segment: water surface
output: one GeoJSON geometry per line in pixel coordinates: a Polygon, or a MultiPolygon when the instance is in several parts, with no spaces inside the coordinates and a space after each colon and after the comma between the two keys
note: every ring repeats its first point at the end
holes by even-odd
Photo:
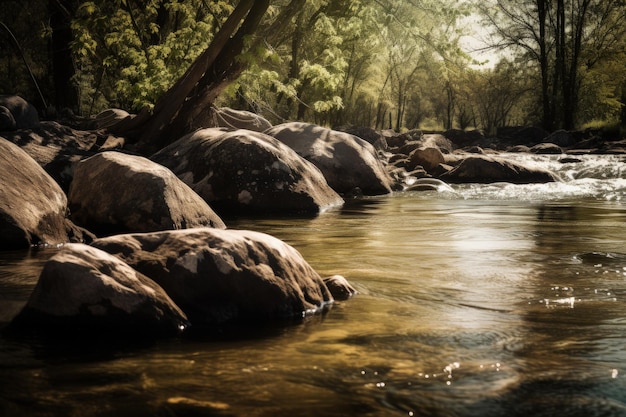
{"type": "MultiPolygon", "coordinates": [[[[360,291],[358,296],[300,324],[251,329],[233,329],[221,336],[130,343],[76,338],[68,341],[0,337],[0,416],[445,416],[626,416],[626,204],[625,162],[618,157],[586,157],[578,164],[560,164],[556,157],[513,156],[558,171],[564,182],[544,185],[517,185],[503,184],[454,186],[455,192],[403,193],[349,202],[343,209],[308,219],[239,219],[228,226],[267,232],[295,246],[321,275],[342,274],[360,291]]],[[[25,302],[46,258],[55,250],[0,254],[0,322],[7,323],[25,302]]]]}

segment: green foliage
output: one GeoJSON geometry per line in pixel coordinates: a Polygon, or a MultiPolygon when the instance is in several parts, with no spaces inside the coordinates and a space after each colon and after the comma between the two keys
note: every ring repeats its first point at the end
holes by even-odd
{"type": "MultiPolygon", "coordinates": [[[[273,121],[304,120],[330,125],[356,124],[401,130],[428,126],[493,129],[503,124],[530,123],[541,119],[542,86],[536,20],[538,0],[478,2],[471,0],[309,0],[296,10],[295,16],[272,31],[268,30],[292,0],[273,0],[257,35],[246,38],[244,52],[236,59],[248,69],[223,92],[216,104],[257,111],[273,121]],[[511,59],[491,67],[479,68],[459,47],[466,30],[465,19],[481,5],[488,20],[511,59]]],[[[207,46],[239,1],[235,0],[92,0],[73,3],[77,11],[72,17],[73,40],[72,49],[83,112],[88,116],[110,106],[134,111],[151,106],[175,83],[207,46]]],[[[576,102],[576,122],[580,125],[594,120],[625,121],[626,81],[626,4],[604,0],[582,0],[575,5],[587,4],[580,52],[573,61],[573,50],[563,50],[573,69],[571,92],[576,102]]],[[[48,46],[52,33],[44,0],[7,1],[5,14],[47,96],[54,94],[48,46]]],[[[21,63],[4,38],[0,37],[0,90],[19,93],[32,100],[35,95],[21,63]]],[[[548,82],[555,87],[564,77],[557,74],[555,29],[547,28],[548,82]]],[[[565,102],[563,89],[550,101],[555,108],[565,102]]],[[[544,0],[552,9],[546,21],[553,25],[556,0],[544,0]]],[[[570,0],[563,0],[563,4],[574,5],[570,0]]]]}
{"type": "Polygon", "coordinates": [[[73,22],[75,37],[73,48],[81,70],[79,75],[85,98],[92,97],[92,104],[88,107],[95,111],[100,110],[94,103],[93,98],[102,95],[108,106],[116,106],[135,111],[145,106],[151,106],[184,72],[209,44],[220,23],[232,9],[230,2],[146,0],[120,0],[116,1],[98,0],[82,3],[73,22]]]}
{"type": "Polygon", "coordinates": [[[44,110],[36,87],[29,75],[27,65],[31,69],[38,84],[43,91],[44,96],[50,96],[52,92],[52,83],[47,76],[50,70],[47,49],[50,33],[50,29],[47,20],[45,3],[41,0],[4,0],[1,5],[0,24],[0,94],[17,94],[40,107],[40,110],[44,110]],[[22,52],[24,56],[24,61],[21,56],[22,52]]]}
{"type": "Polygon", "coordinates": [[[540,87],[537,91],[536,100],[542,109],[542,122],[545,128],[571,128],[597,118],[612,119],[623,105],[619,90],[624,78],[624,51],[626,47],[626,3],[622,1],[596,0],[494,0],[490,7],[486,2],[482,9],[486,21],[493,29],[494,40],[493,46],[505,49],[521,62],[535,69],[529,74],[540,87]]]}

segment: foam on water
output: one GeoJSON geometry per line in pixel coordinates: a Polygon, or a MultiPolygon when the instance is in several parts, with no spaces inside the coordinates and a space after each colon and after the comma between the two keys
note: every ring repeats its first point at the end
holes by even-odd
{"type": "Polygon", "coordinates": [[[562,181],[543,184],[514,184],[510,183],[476,184],[458,185],[454,186],[456,193],[447,193],[446,198],[460,198],[474,200],[506,200],[539,201],[589,198],[617,202],[626,200],[626,157],[615,155],[584,155],[572,157],[579,161],[562,163],[563,155],[542,155],[509,153],[501,155],[510,160],[526,165],[550,170],[560,177],[562,181]]]}

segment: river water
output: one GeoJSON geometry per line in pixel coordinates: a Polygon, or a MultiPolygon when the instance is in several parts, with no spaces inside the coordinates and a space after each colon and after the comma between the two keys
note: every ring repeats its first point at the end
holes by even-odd
{"type": "MultiPolygon", "coordinates": [[[[267,232],[295,246],[321,275],[342,274],[358,289],[359,295],[299,324],[250,329],[231,329],[222,336],[170,339],[140,344],[77,338],[56,341],[0,336],[0,416],[593,416],[626,416],[626,165],[626,158],[618,156],[582,156],[582,162],[561,165],[555,156],[510,155],[555,170],[565,181],[542,185],[454,185],[454,191],[402,193],[348,202],[344,208],[312,218],[239,219],[228,226],[267,232]]],[[[45,260],[53,250],[0,254],[0,322],[5,323],[24,305],[45,260]]]]}

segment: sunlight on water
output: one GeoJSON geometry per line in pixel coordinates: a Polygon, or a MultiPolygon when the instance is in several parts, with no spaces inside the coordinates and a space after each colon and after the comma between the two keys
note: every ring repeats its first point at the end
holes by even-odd
{"type": "MultiPolygon", "coordinates": [[[[352,300],[335,303],[327,314],[310,316],[297,325],[227,329],[223,335],[161,341],[137,346],[109,340],[32,341],[0,338],[0,415],[146,416],[440,416],[444,417],[539,416],[626,416],[626,220],[624,162],[620,157],[580,157],[581,163],[561,164],[555,156],[515,156],[557,170],[566,181],[552,184],[526,185],[497,184],[453,186],[454,192],[411,192],[347,202],[345,207],[314,218],[239,219],[228,226],[268,232],[294,246],[322,276],[342,274],[360,291],[352,300]]],[[[0,262],[0,316],[5,323],[25,301],[43,264],[43,258],[6,255],[0,262]]]]}

